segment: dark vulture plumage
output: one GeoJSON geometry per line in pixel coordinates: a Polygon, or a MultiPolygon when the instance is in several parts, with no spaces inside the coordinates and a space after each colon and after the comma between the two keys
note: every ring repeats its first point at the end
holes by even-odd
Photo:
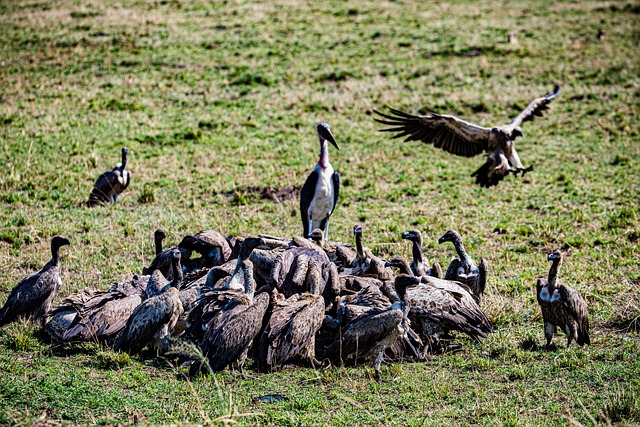
{"type": "Polygon", "coordinates": [[[88,288],[85,288],[65,298],[54,308],[49,311],[46,316],[47,319],[44,327],[44,331],[51,341],[57,343],[63,342],[64,335],[71,326],[77,314],[80,307],[87,301],[96,294],[96,291],[88,288]]]}
{"type": "Polygon", "coordinates": [[[496,185],[506,176],[510,173],[523,175],[533,167],[524,168],[515,149],[515,139],[523,135],[520,127],[522,123],[543,115],[544,111],[548,109],[548,104],[559,95],[560,87],[556,85],[553,91],[530,102],[526,108],[514,119],[509,124],[493,127],[484,127],[467,122],[451,115],[442,115],[434,113],[429,113],[425,115],[413,115],[394,109],[390,109],[390,115],[374,111],[384,119],[374,119],[380,123],[391,126],[381,131],[398,133],[393,138],[406,137],[405,141],[411,141],[418,140],[459,156],[472,157],[484,152],[488,153],[486,163],[471,175],[476,177],[476,183],[484,187],[496,185]]]}
{"type": "Polygon", "coordinates": [[[536,285],[536,296],[541,309],[544,322],[544,331],[547,349],[549,347],[557,326],[567,335],[567,348],[574,339],[579,345],[590,344],[588,316],[588,306],[580,293],[571,287],[558,281],[557,277],[562,263],[562,253],[557,250],[547,256],[551,263],[548,279],[539,278],[536,285]]]}
{"type": "MultiPolygon", "coordinates": [[[[211,319],[206,326],[200,345],[203,353],[208,359],[209,366],[214,372],[223,370],[227,366],[231,365],[243,369],[244,362],[252,345],[254,340],[261,330],[264,316],[269,304],[270,298],[268,293],[264,292],[254,296],[255,288],[252,263],[248,258],[241,261],[241,268],[244,278],[244,292],[226,303],[211,319]]],[[[201,371],[200,363],[196,362],[192,366],[190,372],[192,376],[201,371]]]]}
{"type": "Polygon", "coordinates": [[[468,254],[465,249],[460,235],[457,231],[449,230],[439,240],[439,244],[446,242],[452,242],[459,257],[452,260],[446,271],[445,278],[447,280],[457,281],[469,286],[475,296],[481,301],[483,295],[486,288],[488,275],[488,262],[482,257],[479,267],[468,254]]]}
{"type": "Polygon", "coordinates": [[[328,124],[320,122],[317,126],[317,132],[320,142],[320,156],[318,162],[302,187],[300,197],[300,212],[303,225],[303,236],[306,237],[316,228],[323,230],[325,240],[328,240],[328,231],[329,219],[334,210],[337,203],[340,189],[339,175],[334,170],[329,161],[328,142],[340,150],[331,132],[328,124]]]}
{"type": "MultiPolygon", "coordinates": [[[[274,306],[270,319],[262,335],[260,353],[260,362],[263,367],[275,368],[283,365],[293,358],[298,358],[315,365],[315,335],[319,331],[324,319],[325,303],[320,293],[319,288],[322,282],[321,269],[312,267],[309,271],[310,291],[300,294],[295,294],[274,306]]],[[[311,263],[318,262],[311,259],[311,263]]]]}
{"type": "Polygon", "coordinates": [[[182,281],[182,270],[180,264],[181,251],[173,250],[173,269],[175,277],[168,288],[163,289],[161,293],[145,300],[135,309],[129,318],[123,331],[114,348],[117,351],[123,351],[133,355],[137,353],[151,343],[158,356],[164,353],[169,349],[169,341],[173,329],[183,311],[178,289],[182,281]]]}
{"type": "Polygon", "coordinates": [[[134,276],[131,281],[120,283],[114,283],[108,291],[97,292],[80,306],[74,319],[62,338],[66,342],[83,342],[104,341],[112,339],[124,328],[128,319],[136,307],[140,305],[144,298],[149,276],[134,276]]]}
{"type": "Polygon", "coordinates": [[[24,278],[13,288],[0,312],[0,327],[21,318],[25,318],[34,321],[43,322],[53,300],[57,294],[62,284],[59,267],[59,248],[70,243],[68,239],[59,235],[52,237],[51,248],[52,259],[38,272],[24,278]]]}
{"type": "Polygon", "coordinates": [[[179,248],[186,249],[192,252],[196,252],[202,256],[202,267],[209,267],[221,265],[228,261],[231,255],[232,249],[225,237],[213,230],[206,230],[198,233],[193,236],[185,236],[178,245],[179,248]]]}
{"type": "Polygon", "coordinates": [[[412,242],[412,251],[413,261],[410,267],[414,275],[418,277],[424,276],[426,275],[438,278],[442,278],[442,267],[437,261],[433,263],[431,268],[426,268],[423,257],[422,246],[423,242],[421,234],[419,230],[413,229],[402,234],[402,238],[412,242]]]}
{"type": "Polygon", "coordinates": [[[88,204],[90,206],[100,205],[101,204],[116,203],[119,196],[128,186],[130,182],[130,173],[126,170],[127,156],[128,150],[123,146],[121,162],[117,164],[114,168],[100,175],[95,182],[89,197],[88,204]]]}
{"type": "Polygon", "coordinates": [[[405,337],[406,332],[402,326],[406,320],[408,312],[408,306],[404,299],[408,287],[415,286],[420,282],[418,278],[402,275],[395,278],[395,289],[398,296],[398,301],[384,308],[374,307],[361,314],[347,326],[327,349],[321,358],[328,359],[337,364],[349,360],[356,362],[361,359],[371,364],[374,368],[376,380],[381,381],[380,367],[384,358],[385,350],[405,337]]]}

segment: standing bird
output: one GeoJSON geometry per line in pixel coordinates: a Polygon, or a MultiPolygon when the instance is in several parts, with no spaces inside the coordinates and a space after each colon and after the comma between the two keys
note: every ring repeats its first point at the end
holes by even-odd
{"type": "Polygon", "coordinates": [[[374,307],[366,311],[351,322],[344,332],[339,335],[327,349],[322,358],[331,360],[335,362],[351,359],[355,361],[361,358],[373,365],[375,373],[375,380],[381,381],[380,367],[384,357],[385,350],[404,337],[406,332],[402,325],[407,323],[408,307],[405,301],[406,288],[420,284],[420,279],[415,277],[401,275],[395,278],[395,289],[399,300],[384,308],[374,307]]]}
{"type": "Polygon", "coordinates": [[[163,247],[162,243],[165,238],[166,238],[166,234],[164,230],[162,229],[156,229],[154,233],[154,235],[155,255],[157,256],[163,251],[163,247]]]}
{"type": "Polygon", "coordinates": [[[331,132],[328,124],[322,122],[317,125],[317,132],[320,142],[320,156],[317,164],[307,179],[301,191],[300,200],[300,210],[303,226],[303,236],[307,238],[313,229],[320,228],[324,233],[324,240],[328,240],[329,219],[334,210],[338,200],[340,186],[339,175],[333,169],[329,161],[328,142],[340,150],[331,132]]]}
{"type": "Polygon", "coordinates": [[[143,301],[131,314],[121,335],[114,348],[117,351],[124,351],[130,354],[136,354],[149,344],[153,344],[158,355],[162,354],[168,350],[171,333],[183,311],[183,307],[179,295],[179,290],[182,280],[182,270],[180,264],[181,253],[177,250],[172,253],[173,259],[173,273],[175,278],[170,287],[159,294],[143,301]]]}
{"type": "Polygon", "coordinates": [[[431,268],[426,268],[423,258],[422,247],[423,240],[419,230],[414,229],[403,233],[401,238],[412,242],[412,251],[413,261],[411,265],[411,269],[414,275],[418,277],[426,275],[438,278],[442,278],[442,267],[437,261],[433,263],[431,268]]]}
{"type": "Polygon", "coordinates": [[[100,175],[96,181],[89,197],[88,204],[90,207],[101,204],[116,203],[119,196],[128,186],[130,181],[130,173],[125,169],[127,160],[128,148],[122,147],[122,160],[112,169],[100,175]]]}
{"type": "Polygon", "coordinates": [[[59,250],[61,246],[69,245],[70,241],[66,238],[57,234],[51,241],[51,247],[52,259],[38,272],[22,279],[12,290],[4,305],[0,310],[0,327],[10,323],[20,318],[25,318],[30,320],[42,322],[62,284],[59,267],[59,250]]]}
{"type": "Polygon", "coordinates": [[[452,242],[454,246],[459,258],[452,260],[445,274],[445,279],[460,282],[468,286],[480,301],[487,285],[488,269],[488,262],[482,257],[478,267],[473,260],[467,253],[462,242],[462,238],[458,232],[453,230],[449,230],[438,240],[439,244],[446,242],[452,242]]]}
{"type": "Polygon", "coordinates": [[[579,345],[590,344],[588,317],[588,307],[580,293],[571,287],[557,280],[558,272],[562,263],[562,253],[556,250],[548,255],[548,261],[552,262],[547,280],[539,278],[536,285],[536,296],[541,309],[544,322],[544,332],[547,343],[545,347],[549,348],[557,326],[567,335],[567,348],[574,339],[579,345]]]}
{"type": "Polygon", "coordinates": [[[543,112],[548,109],[547,105],[558,95],[560,88],[557,84],[553,91],[530,102],[526,108],[514,119],[509,124],[492,127],[479,126],[465,121],[451,115],[442,115],[434,113],[429,113],[425,115],[413,115],[394,109],[390,109],[391,114],[385,114],[375,111],[380,116],[385,119],[374,119],[378,122],[393,127],[380,130],[384,132],[397,132],[393,139],[407,136],[405,141],[419,140],[428,144],[433,143],[435,147],[459,156],[472,157],[484,152],[488,153],[486,163],[471,175],[476,177],[476,183],[483,187],[489,187],[497,184],[510,173],[523,175],[527,172],[533,170],[532,166],[524,168],[515,149],[515,139],[523,135],[520,125],[524,122],[532,120],[537,116],[542,116],[543,112]]]}

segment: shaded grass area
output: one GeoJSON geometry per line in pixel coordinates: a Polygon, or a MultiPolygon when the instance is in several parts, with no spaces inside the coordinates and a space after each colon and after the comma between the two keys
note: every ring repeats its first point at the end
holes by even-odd
{"type": "Polygon", "coordinates": [[[187,383],[177,369],[149,359],[124,360],[103,347],[61,349],[42,342],[34,327],[19,325],[0,331],[0,423],[43,418],[77,424],[131,422],[140,413],[151,423],[194,423],[231,417],[245,424],[406,425],[560,425],[617,422],[638,423],[638,320],[640,160],[637,2],[518,2],[503,6],[490,1],[471,2],[211,2],[154,1],[91,2],[0,2],[0,150],[5,168],[0,180],[0,289],[6,295],[20,278],[47,262],[49,238],[62,232],[74,243],[64,250],[62,296],[86,286],[103,288],[148,264],[153,254],[152,232],[162,225],[172,245],[185,234],[208,228],[241,235],[263,232],[288,236],[300,233],[297,199],[261,195],[301,185],[317,159],[316,121],[328,121],[342,149],[330,156],[343,181],[340,205],[331,221],[331,239],[348,242],[354,222],[363,224],[366,244],[382,256],[411,254],[400,232],[417,227],[425,234],[427,256],[446,263],[453,249],[434,243],[449,227],[460,231],[472,256],[487,258],[492,268],[485,310],[499,332],[480,345],[461,340],[463,351],[414,364],[390,365],[383,373],[394,381],[377,385],[366,368],[291,369],[246,380],[228,373],[187,383]],[[549,91],[558,82],[563,89],[548,115],[522,127],[526,136],[516,142],[523,163],[535,169],[523,179],[509,178],[491,191],[474,187],[470,176],[482,160],[455,158],[425,145],[389,140],[372,120],[372,110],[393,107],[409,111],[451,113],[485,126],[506,122],[533,98],[549,91]],[[595,336],[591,348],[543,351],[541,320],[533,292],[535,279],[547,273],[546,253],[556,247],[568,252],[562,277],[586,296],[595,336]],[[117,162],[122,145],[129,147],[132,183],[115,207],[87,208],[83,205],[97,176],[117,162]],[[281,393],[290,399],[263,405],[253,400],[267,393],[281,393]],[[506,43],[510,31],[517,35],[518,44],[506,43]]]}

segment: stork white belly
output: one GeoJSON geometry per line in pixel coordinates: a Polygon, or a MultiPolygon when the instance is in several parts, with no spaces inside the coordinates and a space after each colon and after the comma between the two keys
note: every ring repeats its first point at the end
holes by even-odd
{"type": "Polygon", "coordinates": [[[313,220],[315,226],[316,221],[321,221],[330,215],[334,205],[334,189],[332,179],[334,171],[330,164],[326,169],[320,171],[319,178],[316,185],[314,196],[309,206],[308,212],[309,218],[313,220]]]}

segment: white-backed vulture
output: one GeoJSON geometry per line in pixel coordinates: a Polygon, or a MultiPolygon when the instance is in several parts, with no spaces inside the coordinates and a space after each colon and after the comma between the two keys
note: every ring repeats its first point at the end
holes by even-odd
{"type": "Polygon", "coordinates": [[[506,176],[510,173],[523,175],[534,167],[524,168],[515,149],[515,139],[523,135],[520,125],[524,122],[531,120],[537,116],[542,116],[544,111],[548,109],[548,105],[559,93],[560,87],[556,85],[553,91],[530,102],[526,108],[514,119],[509,124],[493,127],[484,127],[467,122],[451,115],[442,115],[431,112],[424,115],[413,115],[394,109],[390,109],[390,115],[374,111],[384,119],[374,119],[381,124],[392,126],[380,131],[397,133],[394,138],[406,137],[405,142],[418,140],[459,156],[472,157],[484,152],[488,153],[485,164],[471,175],[476,177],[476,183],[484,187],[496,185],[506,176]]]}
{"type": "Polygon", "coordinates": [[[61,246],[69,245],[70,241],[63,236],[57,235],[52,238],[50,247],[52,256],[51,260],[38,272],[23,278],[11,291],[0,312],[0,327],[22,318],[38,322],[44,322],[45,316],[49,309],[62,284],[59,266],[59,250],[61,246]]]}
{"type": "Polygon", "coordinates": [[[482,257],[479,267],[468,254],[465,249],[460,235],[457,231],[449,230],[439,240],[439,244],[446,242],[452,242],[459,257],[452,260],[445,273],[445,279],[463,283],[469,287],[475,296],[477,296],[480,303],[486,287],[488,275],[488,262],[482,257]]]}
{"type": "Polygon", "coordinates": [[[128,151],[126,147],[123,147],[121,153],[121,163],[119,163],[112,169],[101,174],[95,182],[88,201],[88,206],[93,206],[101,204],[116,203],[119,196],[128,186],[130,182],[130,173],[126,170],[127,156],[128,151]]]}
{"type": "Polygon", "coordinates": [[[536,296],[541,309],[544,322],[544,332],[547,348],[549,348],[557,326],[567,335],[567,348],[574,339],[579,345],[590,344],[588,316],[588,306],[580,293],[573,288],[561,282],[557,278],[562,262],[562,253],[557,249],[547,256],[551,264],[548,279],[539,278],[536,285],[536,296]]]}
{"type": "Polygon", "coordinates": [[[422,247],[423,242],[421,233],[416,228],[403,233],[402,238],[412,242],[412,254],[413,260],[410,267],[414,275],[418,277],[424,276],[426,275],[438,278],[442,278],[442,266],[436,261],[433,263],[431,268],[426,268],[423,256],[422,247]]]}

